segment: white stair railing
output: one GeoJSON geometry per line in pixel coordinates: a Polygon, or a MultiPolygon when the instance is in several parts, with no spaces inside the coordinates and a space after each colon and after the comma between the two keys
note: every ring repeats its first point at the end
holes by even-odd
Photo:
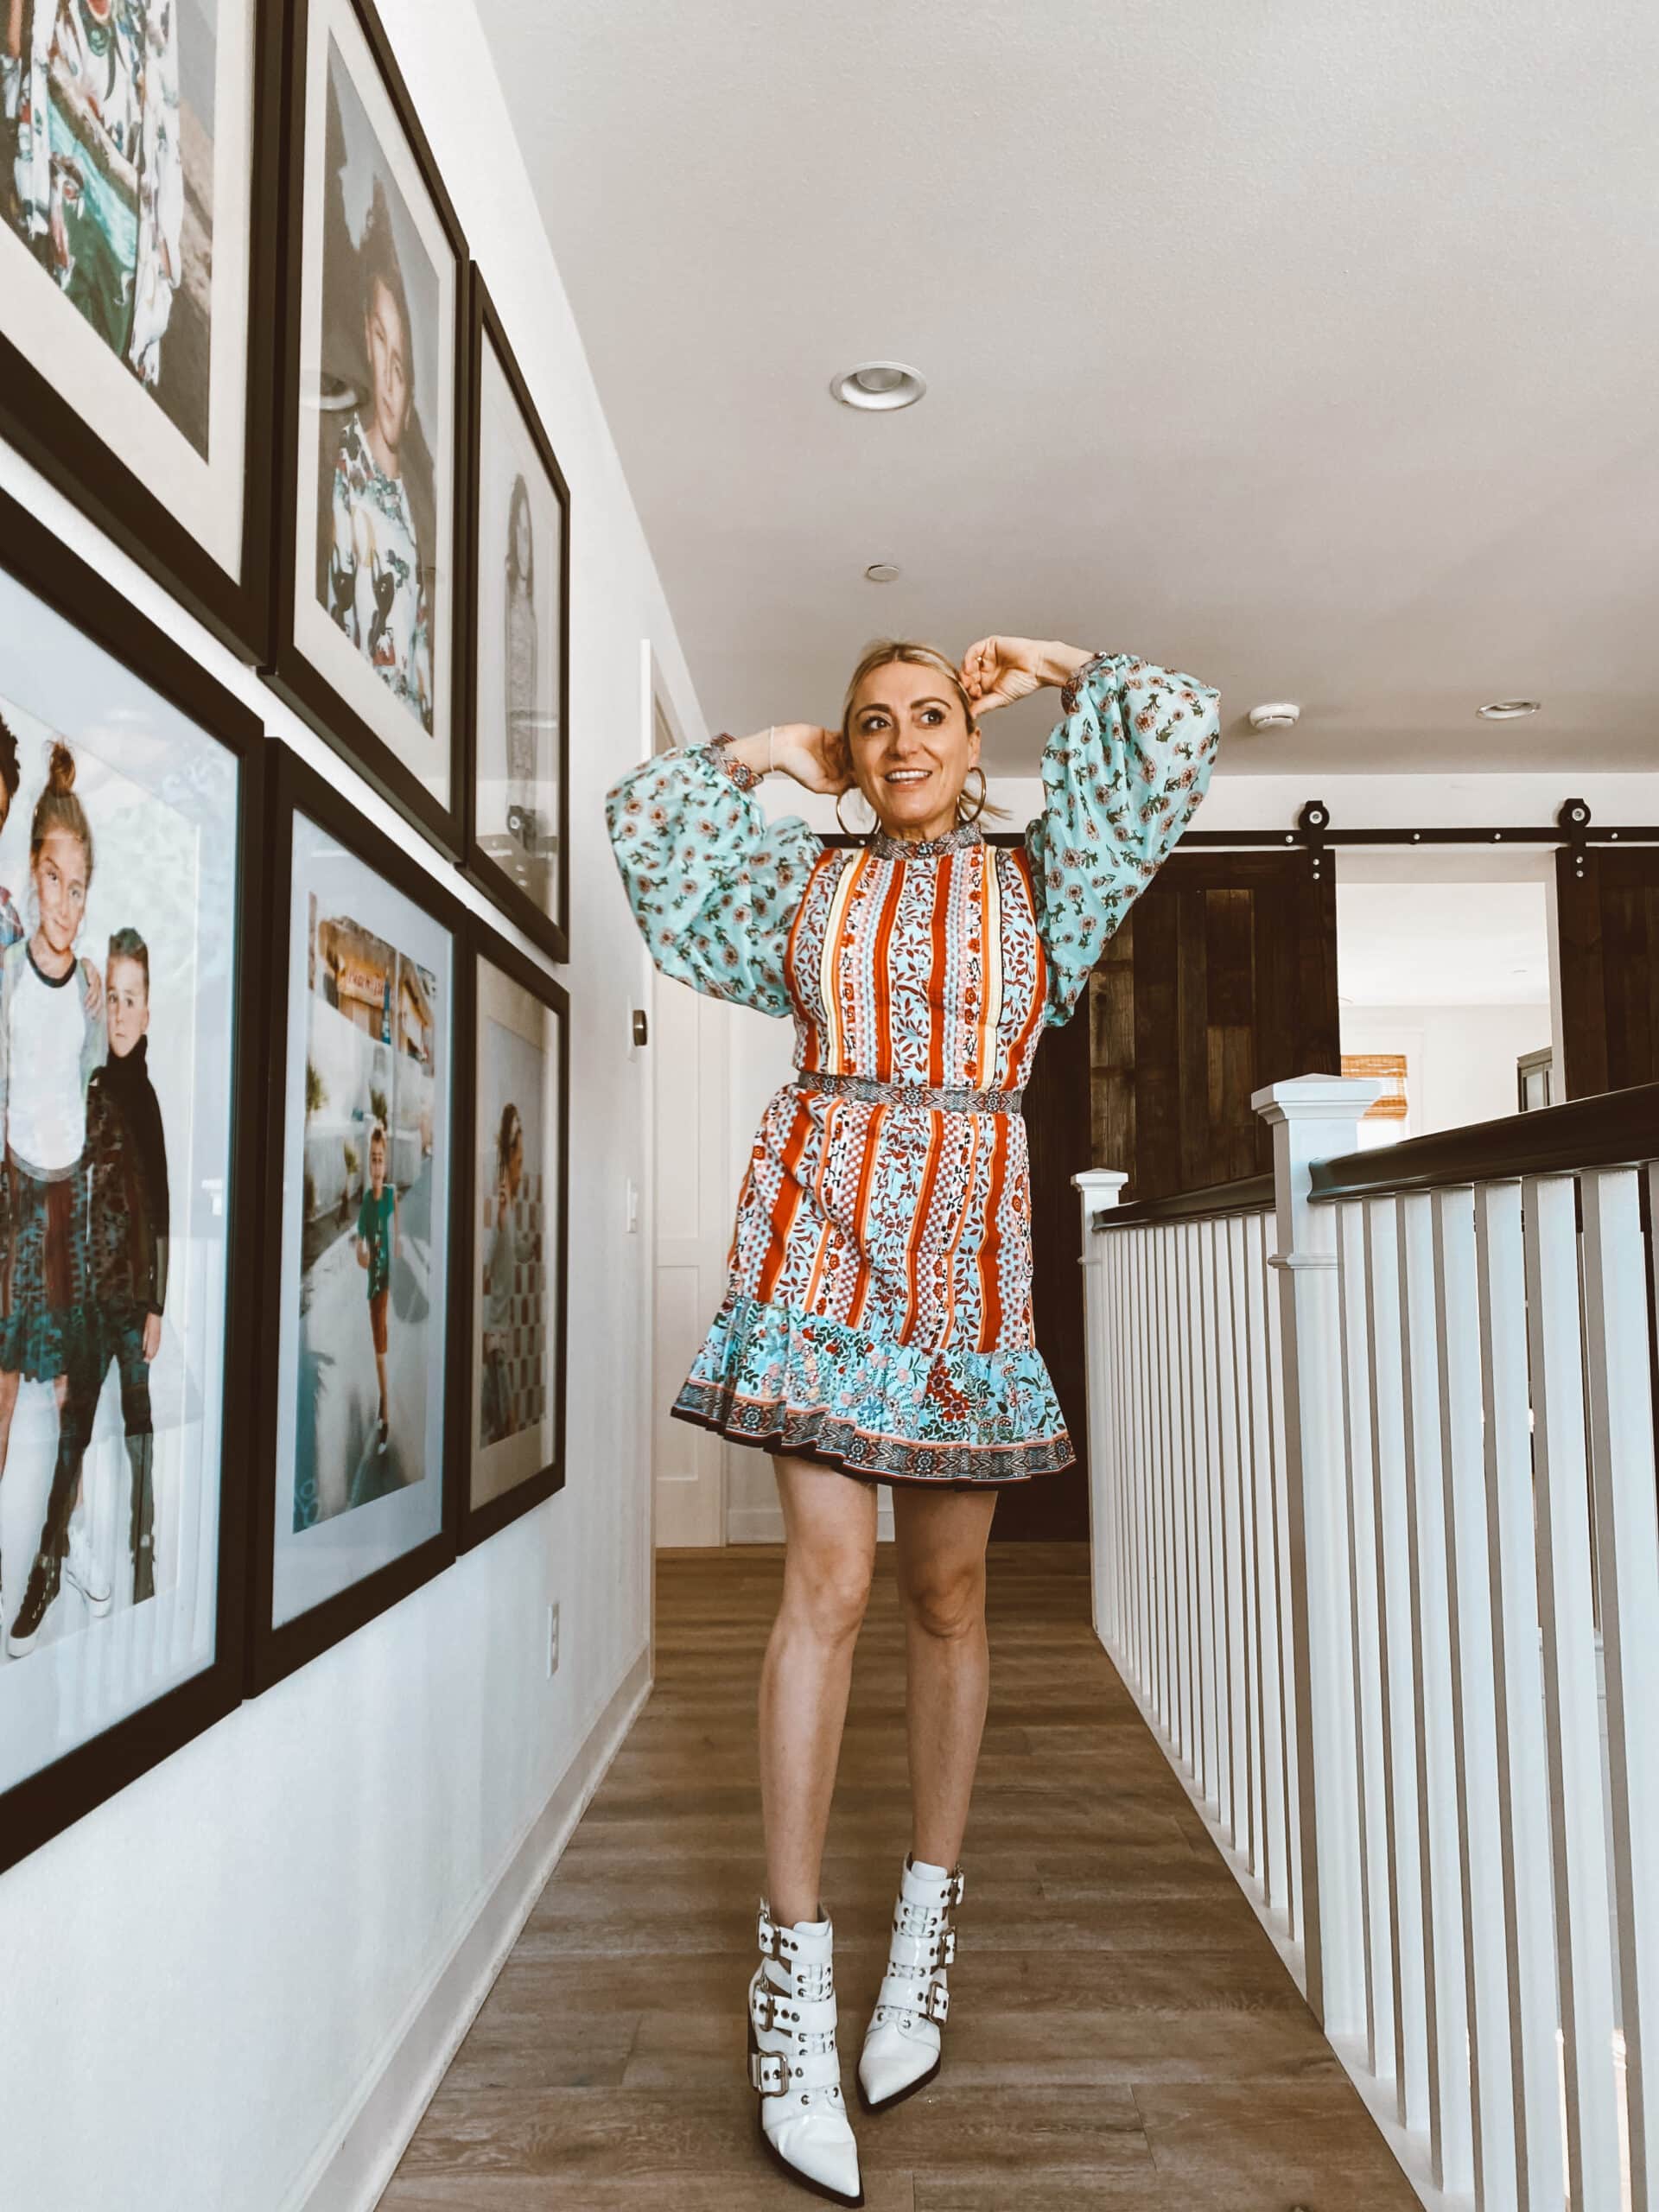
{"type": "Polygon", "coordinates": [[[1655,1468],[1655,1198],[1659,1173],[1659,1085],[1361,1154],[1357,1123],[1376,1086],[1321,1076],[1271,1086],[1254,1102],[1273,1132],[1273,1175],[1151,1204],[1121,1205],[1122,1173],[1080,1174],[1088,1315],[1091,1516],[1096,1628],[1425,2203],[1501,2212],[1659,2212],[1659,1519],[1655,1468]]]}

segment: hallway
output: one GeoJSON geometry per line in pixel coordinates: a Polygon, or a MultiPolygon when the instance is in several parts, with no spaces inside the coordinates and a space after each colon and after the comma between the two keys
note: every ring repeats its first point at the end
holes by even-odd
{"type": "MultiPolygon", "coordinates": [[[[1175,2212],[1410,2212],[1416,2201],[1090,1630],[1085,1546],[1001,1545],[991,1552],[992,1706],[964,1864],[968,1880],[944,2074],[932,2088],[877,2121],[856,2112],[868,2212],[1056,2212],[1109,2204],[1175,2212]]],[[[596,2212],[647,2204],[676,2212],[731,2212],[810,2203],[771,2171],[755,2143],[753,2101],[744,2082],[742,1994],[761,1879],[752,1722],[754,1681],[779,1573],[779,1549],[757,1547],[658,1555],[657,1688],[570,1843],[382,2200],[384,2212],[596,2212]]],[[[837,1922],[843,2081],[848,2084],[880,1971],[892,1889],[906,1841],[900,1624],[885,1548],[858,1657],[825,1875],[825,1902],[837,1922]]]]}

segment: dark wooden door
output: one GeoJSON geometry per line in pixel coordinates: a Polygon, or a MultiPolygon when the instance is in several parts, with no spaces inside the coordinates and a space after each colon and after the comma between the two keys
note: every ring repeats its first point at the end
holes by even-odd
{"type": "Polygon", "coordinates": [[[1133,909],[1090,979],[1091,1165],[1128,1171],[1124,1202],[1160,1197],[1262,1172],[1272,1166],[1270,1134],[1249,1106],[1254,1090],[1294,1074],[1340,1072],[1333,859],[1326,854],[1317,878],[1309,855],[1297,851],[1177,853],[1133,909]]]}
{"type": "Polygon", "coordinates": [[[1565,848],[1557,854],[1557,899],[1562,1025],[1562,1096],[1574,1098],[1659,1080],[1659,848],[1590,849],[1583,855],[1581,875],[1573,851],[1565,848]]]}
{"type": "Polygon", "coordinates": [[[1128,1171],[1124,1198],[1159,1197],[1255,1173],[1271,1166],[1270,1137],[1249,1105],[1253,1090],[1287,1076],[1340,1072],[1333,860],[1325,855],[1319,879],[1301,851],[1177,853],[1138,903],[1106,950],[1071,1024],[1044,1037],[1024,1102],[1032,1166],[1035,1332],[1080,1457],[1077,1468],[1005,1491],[994,1525],[998,1538],[1086,1537],[1088,1529],[1084,1313],[1078,1204],[1070,1177],[1086,1165],[1128,1171]]]}

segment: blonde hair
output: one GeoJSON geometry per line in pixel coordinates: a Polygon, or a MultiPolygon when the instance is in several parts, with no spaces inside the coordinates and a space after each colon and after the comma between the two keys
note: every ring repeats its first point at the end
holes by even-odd
{"type": "MultiPolygon", "coordinates": [[[[846,690],[840,730],[843,770],[851,774],[850,725],[855,702],[862,682],[878,668],[898,663],[929,668],[944,678],[961,705],[971,734],[978,728],[976,713],[963,684],[958,666],[937,647],[915,640],[882,639],[871,642],[854,670],[846,690]]],[[[963,820],[1005,819],[1005,810],[985,801],[973,816],[963,814],[959,795],[958,813],[963,820]]]]}

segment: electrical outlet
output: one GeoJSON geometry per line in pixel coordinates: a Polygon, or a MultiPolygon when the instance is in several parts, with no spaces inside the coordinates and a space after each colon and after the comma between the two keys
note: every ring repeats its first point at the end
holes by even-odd
{"type": "Polygon", "coordinates": [[[547,1618],[546,1677],[550,1681],[556,1673],[559,1662],[560,1608],[556,1601],[549,1605],[547,1618]]]}

